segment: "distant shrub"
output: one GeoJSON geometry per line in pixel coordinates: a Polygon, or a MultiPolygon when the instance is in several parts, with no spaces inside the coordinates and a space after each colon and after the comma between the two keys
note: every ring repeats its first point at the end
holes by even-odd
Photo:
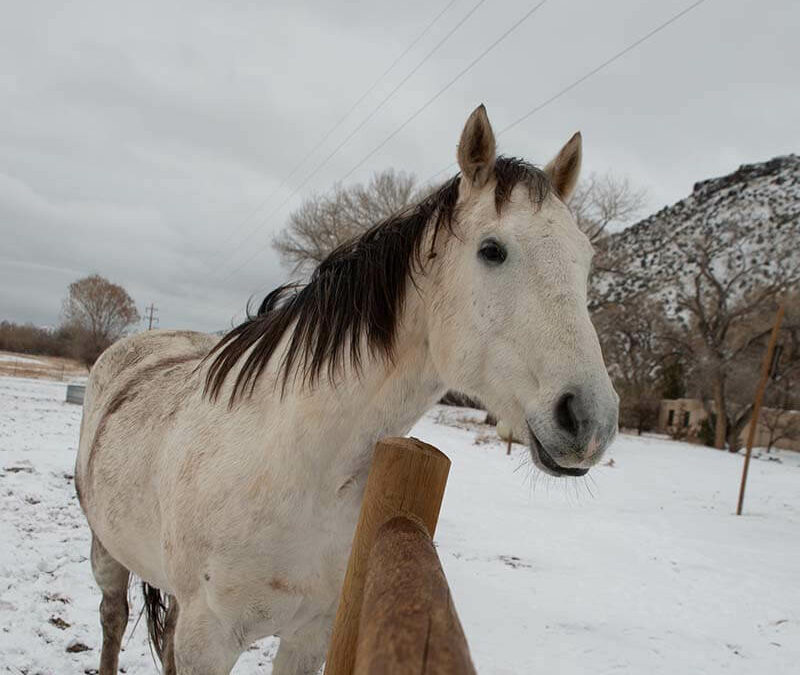
{"type": "Polygon", "coordinates": [[[3,320],[0,324],[0,350],[21,353],[54,356],[71,356],[73,351],[73,336],[69,328],[64,327],[54,330],[38,327],[31,324],[18,324],[3,320]]]}

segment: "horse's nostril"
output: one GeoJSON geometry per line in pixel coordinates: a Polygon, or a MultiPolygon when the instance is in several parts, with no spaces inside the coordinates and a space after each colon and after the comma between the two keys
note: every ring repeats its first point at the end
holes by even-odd
{"type": "Polygon", "coordinates": [[[555,407],[555,416],[558,426],[564,431],[574,437],[578,435],[580,423],[576,413],[576,399],[573,393],[568,393],[561,396],[555,407]]]}

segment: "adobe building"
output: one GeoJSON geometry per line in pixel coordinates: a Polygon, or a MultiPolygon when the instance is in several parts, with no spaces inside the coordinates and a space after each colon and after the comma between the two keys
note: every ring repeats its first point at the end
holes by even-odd
{"type": "MultiPolygon", "coordinates": [[[[658,426],[659,431],[693,442],[700,443],[699,434],[702,422],[707,418],[709,413],[701,399],[683,398],[681,399],[662,399],[660,404],[658,426]]],[[[755,436],[754,447],[767,447],[771,433],[770,426],[776,427],[775,416],[779,416],[777,423],[783,428],[790,428],[792,431],[779,438],[773,443],[773,447],[796,451],[800,451],[800,410],[780,410],[763,407],[755,436]]],[[[742,444],[746,443],[752,419],[741,433],[742,444]]]]}

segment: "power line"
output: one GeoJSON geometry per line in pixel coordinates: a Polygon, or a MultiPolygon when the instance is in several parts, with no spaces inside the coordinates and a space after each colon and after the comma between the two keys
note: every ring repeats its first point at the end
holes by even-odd
{"type": "MultiPolygon", "coordinates": [[[[497,133],[498,137],[507,132],[554,102],[622,57],[684,16],[705,2],[707,0],[697,0],[654,28],[607,59],[545,100],[505,127],[497,133]]],[[[441,174],[454,167],[457,163],[453,162],[429,177],[425,182],[429,182],[441,174]]]]}
{"type": "MultiPolygon", "coordinates": [[[[570,91],[595,75],[693,10],[707,0],[697,0],[675,14],[589,71],[560,90],[550,97],[527,112],[519,118],[499,131],[497,137],[507,132],[557,100],[570,91]]],[[[386,138],[340,180],[344,180],[400,131],[442,93],[455,82],[451,81],[427,103],[386,138]]],[[[258,249],[221,280],[226,280],[250,262],[265,249],[267,244],[258,249]]],[[[459,78],[486,54],[482,54],[477,60],[470,64],[467,68],[456,76],[455,81],[459,78]]],[[[456,164],[451,163],[449,166],[433,174],[426,182],[431,180],[456,164]]],[[[544,0],[520,19],[519,24],[543,4],[544,0]]],[[[516,25],[512,26],[496,43],[512,32],[516,25]]],[[[293,196],[307,182],[308,178],[289,196],[293,196]]],[[[488,49],[486,53],[494,47],[494,42],[488,49]]]]}
{"type": "MultiPolygon", "coordinates": [[[[339,120],[322,135],[315,144],[288,173],[281,182],[262,202],[234,227],[222,245],[224,247],[240,233],[242,227],[254,216],[287,184],[289,180],[339,128],[353,112],[374,90],[380,83],[395,67],[421,40],[439,20],[458,0],[451,0],[444,7],[426,26],[423,30],[392,62],[383,72],[364,92],[339,119],[339,120]]],[[[249,238],[249,233],[245,238],[249,238]]]]}
{"type": "Polygon", "coordinates": [[[498,135],[505,133],[544,108],[628,53],[687,14],[707,0],[698,0],[682,10],[612,56],[538,105],[501,130],[498,135]]]}
{"type": "Polygon", "coordinates": [[[502,42],[541,7],[548,1],[541,0],[518,19],[502,34],[445,85],[441,88],[399,126],[386,137],[345,174],[338,182],[344,181],[358,169],[436,100],[468,72],[497,46],[502,42]]]}
{"type": "MultiPolygon", "coordinates": [[[[385,138],[342,177],[336,182],[343,182],[367,161],[379,150],[459,80],[501,43],[548,1],[540,0],[515,21],[499,36],[442,87],[398,127],[385,138]]],[[[224,278],[227,279],[257,256],[267,246],[263,246],[257,250],[239,266],[224,278]]],[[[312,174],[296,189],[298,190],[314,175],[312,174]]],[[[472,9],[477,9],[481,2],[472,9]]]]}
{"type": "MultiPolygon", "coordinates": [[[[285,205],[338,153],[377,113],[394,95],[449,39],[487,0],[479,0],[450,30],[375,107],[303,180],[300,184],[295,187],[288,196],[269,212],[263,221],[246,236],[239,246],[264,226],[269,220],[274,215],[285,205]]],[[[225,280],[256,256],[252,256],[222,279],[225,280]]]]}

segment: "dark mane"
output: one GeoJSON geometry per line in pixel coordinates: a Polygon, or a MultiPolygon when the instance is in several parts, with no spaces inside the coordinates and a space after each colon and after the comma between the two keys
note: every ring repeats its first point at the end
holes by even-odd
{"type": "MultiPolygon", "coordinates": [[[[452,235],[456,214],[460,176],[457,175],[417,204],[374,226],[357,239],[339,246],[317,267],[306,284],[286,284],[275,289],[264,298],[257,312],[225,335],[205,359],[212,359],[205,380],[205,393],[213,400],[218,399],[227,376],[245,354],[246,358],[234,384],[229,403],[252,392],[260,375],[274,355],[285,334],[291,335],[279,367],[284,388],[290,376],[312,385],[326,372],[332,380],[348,357],[355,370],[359,371],[365,345],[369,356],[393,357],[398,319],[402,314],[408,280],[424,268],[422,245],[428,228],[432,228],[432,243],[426,258],[433,258],[435,242],[441,231],[452,235]]],[[[509,200],[516,184],[526,185],[533,203],[540,204],[549,192],[550,182],[541,170],[520,159],[498,157],[495,166],[495,203],[498,213],[509,200]]]]}

